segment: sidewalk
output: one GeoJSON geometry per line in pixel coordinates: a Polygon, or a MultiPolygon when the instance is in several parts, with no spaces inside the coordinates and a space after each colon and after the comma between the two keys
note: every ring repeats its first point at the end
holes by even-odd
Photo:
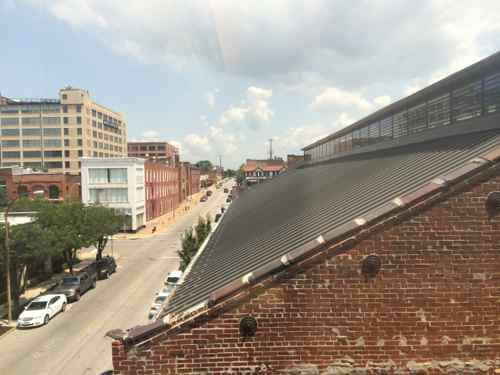
{"type": "Polygon", "coordinates": [[[145,238],[159,234],[164,231],[180,217],[186,214],[193,208],[200,203],[200,198],[207,192],[203,189],[193,195],[187,200],[183,201],[175,211],[154,219],[147,223],[146,226],[135,233],[119,233],[112,237],[115,239],[136,239],[145,238]]]}

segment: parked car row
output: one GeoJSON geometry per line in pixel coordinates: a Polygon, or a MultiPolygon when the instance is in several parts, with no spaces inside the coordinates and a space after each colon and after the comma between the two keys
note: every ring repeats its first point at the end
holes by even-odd
{"type": "Polygon", "coordinates": [[[179,283],[182,277],[183,272],[179,270],[169,273],[164,281],[164,285],[160,291],[156,293],[155,297],[150,307],[148,318],[151,319],[155,318],[160,312],[165,302],[175,289],[179,283]]]}
{"type": "Polygon", "coordinates": [[[116,272],[116,263],[114,257],[107,256],[98,261],[83,261],[74,267],[74,274],[65,276],[62,279],[56,286],[47,293],[36,298],[26,305],[23,311],[18,318],[17,327],[21,328],[45,325],[57,314],[65,311],[66,307],[69,302],[75,302],[80,300],[82,294],[96,287],[97,279],[107,279],[112,273],[116,272]]]}

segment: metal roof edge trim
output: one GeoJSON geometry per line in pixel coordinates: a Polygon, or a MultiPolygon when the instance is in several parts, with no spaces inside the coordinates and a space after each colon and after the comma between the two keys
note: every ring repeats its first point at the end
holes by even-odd
{"type": "MultiPolygon", "coordinates": [[[[353,246],[361,232],[367,234],[369,229],[363,230],[366,226],[375,227],[378,223],[377,219],[384,217],[393,211],[408,212],[421,201],[436,193],[446,191],[451,186],[481,172],[484,168],[490,166],[495,161],[500,162],[500,146],[471,160],[440,178],[432,180],[428,183],[415,191],[398,197],[375,208],[360,217],[365,221],[361,226],[354,219],[304,244],[280,257],[260,267],[256,270],[232,281],[211,294],[208,300],[191,308],[180,314],[176,314],[175,324],[186,325],[192,319],[198,318],[202,315],[207,314],[224,298],[229,296],[249,285],[256,285],[256,281],[307,259],[309,255],[321,253],[320,249],[348,248],[353,246]],[[199,314],[189,317],[187,312],[196,313],[196,309],[199,314]],[[336,243],[331,242],[338,239],[336,243]],[[209,308],[201,311],[205,307],[209,308]],[[356,229],[359,233],[355,234],[356,229]]],[[[170,328],[174,326],[161,319],[151,324],[135,327],[127,331],[119,330],[109,331],[106,335],[124,342],[135,341],[155,334],[157,329],[170,328]]]]}

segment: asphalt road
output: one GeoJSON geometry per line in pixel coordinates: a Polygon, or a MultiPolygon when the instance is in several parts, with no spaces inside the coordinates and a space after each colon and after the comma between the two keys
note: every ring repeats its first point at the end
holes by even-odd
{"type": "Polygon", "coordinates": [[[84,294],[79,302],[71,304],[65,312],[58,315],[45,327],[17,330],[0,339],[0,374],[11,375],[68,375],[100,375],[112,369],[111,356],[111,339],[104,336],[107,331],[116,328],[130,328],[136,325],[147,323],[148,310],[155,293],[162,285],[164,279],[168,272],[177,269],[179,263],[176,251],[180,245],[180,235],[187,228],[195,223],[200,215],[210,213],[213,218],[225,202],[226,196],[219,188],[208,201],[197,205],[188,213],[182,216],[164,232],[145,239],[129,240],[115,240],[114,252],[120,254],[117,273],[113,274],[110,279],[98,282],[97,288],[84,294]]]}

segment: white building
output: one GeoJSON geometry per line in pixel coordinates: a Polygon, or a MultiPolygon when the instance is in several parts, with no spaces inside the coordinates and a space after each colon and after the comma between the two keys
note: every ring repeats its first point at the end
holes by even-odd
{"type": "Polygon", "coordinates": [[[100,204],[117,209],[126,215],[127,221],[125,229],[134,231],[145,225],[145,210],[144,159],[128,157],[122,158],[112,158],[108,159],[96,158],[81,158],[81,178],[82,200],[83,204],[100,204]]]}

